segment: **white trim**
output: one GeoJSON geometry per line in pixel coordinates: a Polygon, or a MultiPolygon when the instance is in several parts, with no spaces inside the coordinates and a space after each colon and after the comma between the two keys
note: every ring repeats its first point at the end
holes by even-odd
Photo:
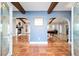
{"type": "Polygon", "coordinates": [[[12,54],[12,48],[13,50],[12,46],[14,46],[12,44],[13,40],[12,39],[13,29],[12,24],[13,26],[12,19],[13,21],[12,16],[12,7],[10,3],[11,2],[7,2],[7,3],[9,7],[9,14],[10,14],[9,19],[10,29],[9,27],[10,31],[9,43],[10,41],[9,46],[9,51],[7,55],[7,56],[11,56],[12,54]]]}
{"type": "Polygon", "coordinates": [[[10,35],[9,39],[8,37],[9,41],[9,50],[7,56],[11,56],[12,54],[12,36],[10,35]]]}
{"type": "Polygon", "coordinates": [[[71,21],[67,20],[69,28],[68,34],[69,32],[68,38],[68,40],[69,38],[68,43],[71,43],[70,39],[70,35],[71,31],[69,30],[71,30],[70,25],[71,27],[70,22],[71,21]]]}
{"type": "Polygon", "coordinates": [[[48,44],[48,42],[30,42],[30,44],[48,44]]]}
{"type": "Polygon", "coordinates": [[[72,23],[71,28],[72,29],[71,34],[72,36],[71,37],[72,41],[71,46],[71,50],[72,54],[71,52],[72,56],[74,56],[74,47],[73,43],[74,45],[73,40],[73,18],[74,14],[73,16],[74,9],[73,11],[74,7],[72,7],[72,11],[71,14],[72,12],[71,16],[72,18],[71,25],[72,23]]]}
{"type": "MultiPolygon", "coordinates": [[[[1,15],[0,17],[0,57],[1,55],[1,47],[2,49],[1,42],[1,30],[2,32],[1,23],[1,15]]],[[[0,10],[0,16],[1,14],[1,9],[0,10]]],[[[1,8],[1,3],[0,2],[0,6],[1,8]]]]}
{"type": "Polygon", "coordinates": [[[60,17],[65,19],[68,23],[68,29],[69,27],[68,34],[69,32],[68,36],[68,40],[69,38],[68,43],[71,43],[70,39],[70,35],[71,31],[69,30],[71,30],[70,25],[71,27],[69,19],[65,17],[59,16],[57,16],[57,18],[61,18],[60,17]]]}

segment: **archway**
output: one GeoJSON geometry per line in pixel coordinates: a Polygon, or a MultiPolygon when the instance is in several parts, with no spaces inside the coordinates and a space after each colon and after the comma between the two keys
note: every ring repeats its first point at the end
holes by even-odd
{"type": "MultiPolygon", "coordinates": [[[[25,36],[23,37],[28,36],[27,39],[29,40],[24,40],[24,42],[28,42],[26,41],[30,42],[29,41],[30,36],[29,38],[30,34],[30,21],[26,18],[16,18],[16,27],[15,25],[16,31],[16,36],[25,36]]],[[[22,41],[23,41],[23,40],[22,39],[22,41]]]]}
{"type": "Polygon", "coordinates": [[[29,44],[29,40],[30,40],[30,21],[27,18],[23,18],[23,17],[20,18],[20,17],[14,19],[14,21],[13,21],[13,31],[14,33],[13,33],[13,50],[12,53],[13,55],[16,55],[16,52],[19,52],[19,50],[21,50],[21,48],[18,47],[18,46],[24,47],[24,46],[27,46],[28,47],[29,45],[28,45],[29,44]],[[18,50],[18,49],[20,49],[18,50]]]}
{"type": "Polygon", "coordinates": [[[63,40],[69,43],[70,43],[70,24],[69,19],[68,19],[64,17],[60,16],[55,18],[50,18],[48,21],[48,29],[47,27],[48,31],[48,40],[50,38],[54,38],[56,40],[63,40]]]}

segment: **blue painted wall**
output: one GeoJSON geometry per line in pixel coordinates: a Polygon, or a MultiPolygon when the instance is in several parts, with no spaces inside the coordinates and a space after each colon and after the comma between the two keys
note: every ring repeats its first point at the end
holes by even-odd
{"type": "Polygon", "coordinates": [[[15,11],[14,10],[13,15],[14,18],[19,17],[24,17],[28,18],[28,21],[29,19],[31,23],[30,24],[30,32],[31,30],[30,37],[30,42],[47,42],[47,24],[48,20],[52,17],[56,17],[61,16],[66,18],[70,20],[68,21],[71,21],[71,12],[69,11],[54,11],[50,14],[47,14],[47,11],[27,11],[25,15],[24,13],[24,15],[19,12],[15,11]],[[39,17],[43,17],[44,21],[44,25],[39,27],[35,26],[34,23],[34,18],[39,16],[39,17]]]}

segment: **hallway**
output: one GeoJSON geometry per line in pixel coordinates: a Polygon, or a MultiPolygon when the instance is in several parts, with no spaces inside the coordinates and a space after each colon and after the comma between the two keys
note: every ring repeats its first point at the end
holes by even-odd
{"type": "Polygon", "coordinates": [[[42,44],[38,45],[40,44],[35,45],[35,44],[30,45],[28,39],[28,34],[24,36],[22,35],[18,37],[18,41],[16,43],[16,39],[14,36],[13,41],[14,39],[13,44],[13,56],[70,56],[70,46],[67,42],[63,40],[59,40],[57,38],[53,37],[53,41],[51,37],[48,41],[48,44],[42,44]],[[57,40],[55,40],[56,38],[57,40]],[[26,39],[27,39],[27,40],[26,41],[26,39]]]}

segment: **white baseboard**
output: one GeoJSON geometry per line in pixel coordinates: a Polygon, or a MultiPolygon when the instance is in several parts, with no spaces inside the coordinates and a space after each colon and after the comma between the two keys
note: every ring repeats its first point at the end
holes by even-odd
{"type": "Polygon", "coordinates": [[[11,56],[12,54],[12,50],[11,49],[13,48],[9,47],[9,50],[7,56],[11,56]]]}
{"type": "Polygon", "coordinates": [[[30,44],[48,44],[48,42],[30,42],[30,44]]]}
{"type": "Polygon", "coordinates": [[[6,55],[8,56],[12,56],[12,53],[10,52],[6,55]]]}

